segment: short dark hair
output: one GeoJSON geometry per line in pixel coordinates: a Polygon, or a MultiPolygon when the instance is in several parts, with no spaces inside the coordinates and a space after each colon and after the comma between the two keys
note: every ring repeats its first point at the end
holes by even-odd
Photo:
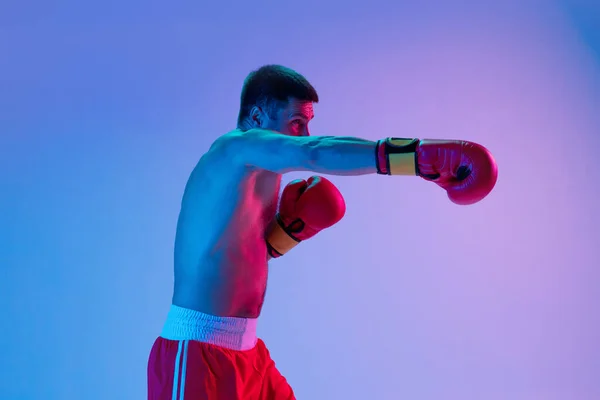
{"type": "Polygon", "coordinates": [[[279,107],[286,105],[290,98],[294,98],[301,101],[310,101],[316,103],[319,101],[318,95],[315,89],[304,76],[289,68],[279,65],[265,65],[256,70],[251,72],[247,77],[244,82],[241,94],[239,115],[238,116],[238,125],[248,116],[251,110],[256,105],[262,107],[271,117],[273,111],[279,107]]]}

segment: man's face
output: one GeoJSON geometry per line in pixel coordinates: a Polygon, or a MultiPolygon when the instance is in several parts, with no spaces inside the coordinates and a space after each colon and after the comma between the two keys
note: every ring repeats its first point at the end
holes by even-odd
{"type": "Polygon", "coordinates": [[[286,135],[293,136],[310,136],[308,124],[314,117],[313,103],[309,101],[301,101],[291,98],[285,106],[277,109],[272,112],[271,118],[265,115],[265,122],[262,127],[266,129],[274,130],[286,135]]]}

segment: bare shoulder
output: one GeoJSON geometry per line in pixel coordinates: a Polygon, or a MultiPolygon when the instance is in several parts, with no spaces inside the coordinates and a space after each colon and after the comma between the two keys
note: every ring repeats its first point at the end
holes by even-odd
{"type": "Polygon", "coordinates": [[[275,135],[271,132],[260,129],[252,129],[244,131],[236,129],[223,134],[214,141],[209,150],[203,157],[202,163],[208,163],[212,166],[218,164],[222,167],[226,164],[229,168],[238,169],[246,169],[252,163],[247,162],[257,157],[261,158],[265,154],[266,142],[265,137],[270,136],[284,136],[282,135],[275,135]]]}
{"type": "Polygon", "coordinates": [[[228,132],[222,135],[215,140],[211,146],[209,152],[222,152],[227,150],[230,145],[244,139],[247,135],[247,133],[237,129],[228,132]]]}
{"type": "Polygon", "coordinates": [[[261,143],[269,143],[275,141],[295,141],[302,140],[301,138],[292,136],[284,135],[274,131],[260,128],[255,128],[244,131],[238,129],[231,131],[223,135],[216,140],[211,148],[213,148],[218,151],[223,151],[229,149],[240,150],[239,146],[246,146],[250,143],[260,144],[261,143]]]}
{"type": "Polygon", "coordinates": [[[210,147],[200,158],[191,174],[188,186],[198,181],[204,181],[202,182],[217,180],[223,184],[230,180],[236,181],[245,174],[245,169],[243,165],[239,165],[233,158],[230,148],[230,143],[240,137],[243,132],[236,130],[225,133],[217,138],[210,147]]]}
{"type": "Polygon", "coordinates": [[[243,132],[237,130],[233,130],[218,137],[211,145],[208,151],[202,155],[197,167],[206,166],[210,168],[229,163],[234,161],[230,159],[231,155],[231,151],[230,149],[232,144],[241,138],[243,132]]]}

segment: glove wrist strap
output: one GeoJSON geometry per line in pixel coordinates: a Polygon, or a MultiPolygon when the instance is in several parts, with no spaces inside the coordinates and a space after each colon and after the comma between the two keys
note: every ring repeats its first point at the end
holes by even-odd
{"type": "Polygon", "coordinates": [[[266,241],[269,254],[274,258],[280,257],[288,252],[300,243],[301,240],[296,239],[287,232],[282,225],[279,215],[277,215],[275,224],[274,222],[266,237],[266,241]]]}
{"type": "Polygon", "coordinates": [[[377,173],[384,175],[408,175],[412,176],[419,175],[417,155],[416,151],[420,141],[419,139],[407,138],[392,138],[381,139],[377,142],[376,151],[376,159],[377,173]]]}

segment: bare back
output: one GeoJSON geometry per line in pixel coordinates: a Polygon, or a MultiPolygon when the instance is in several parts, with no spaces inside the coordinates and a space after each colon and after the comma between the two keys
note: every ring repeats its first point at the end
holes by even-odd
{"type": "Polygon", "coordinates": [[[218,316],[256,318],[260,313],[266,289],[268,271],[265,232],[273,220],[276,211],[281,175],[264,170],[248,167],[233,167],[218,150],[211,149],[201,159],[191,174],[184,192],[177,228],[174,259],[175,282],[173,304],[218,316]]]}

